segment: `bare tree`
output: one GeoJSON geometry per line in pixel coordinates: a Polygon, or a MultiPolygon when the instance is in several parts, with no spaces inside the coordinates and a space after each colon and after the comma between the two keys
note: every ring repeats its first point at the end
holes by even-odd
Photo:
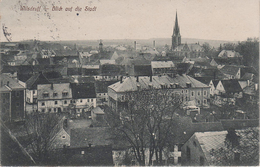
{"type": "Polygon", "coordinates": [[[60,129],[62,125],[62,122],[61,117],[55,114],[47,113],[37,113],[39,112],[28,115],[28,116],[25,123],[25,127],[29,140],[29,144],[27,149],[31,152],[35,160],[39,165],[44,164],[46,163],[49,157],[50,152],[53,148],[52,147],[52,143],[56,135],[60,129]]]}
{"type": "Polygon", "coordinates": [[[125,96],[126,100],[124,110],[119,113],[112,111],[111,110],[110,117],[114,119],[110,119],[110,126],[114,128],[118,134],[120,136],[126,139],[130,144],[133,150],[135,156],[140,165],[145,165],[146,151],[150,152],[149,153],[149,165],[153,164],[152,163],[152,159],[155,155],[157,164],[162,164],[163,160],[163,151],[167,144],[168,138],[172,127],[173,117],[175,112],[179,107],[181,103],[179,95],[175,93],[170,89],[151,89],[147,90],[133,92],[127,92],[125,96]]]}

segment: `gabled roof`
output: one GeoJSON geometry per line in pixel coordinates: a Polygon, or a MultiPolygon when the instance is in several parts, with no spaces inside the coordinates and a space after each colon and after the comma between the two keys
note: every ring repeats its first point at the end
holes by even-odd
{"type": "Polygon", "coordinates": [[[151,65],[135,65],[134,68],[134,75],[137,76],[151,76],[152,74],[151,65]]]}
{"type": "Polygon", "coordinates": [[[239,69],[241,68],[237,66],[227,65],[225,65],[224,67],[220,69],[221,72],[225,74],[234,75],[236,75],[237,74],[239,69]]]}
{"type": "Polygon", "coordinates": [[[72,95],[70,87],[70,83],[56,83],[54,84],[41,84],[37,85],[37,98],[38,100],[55,99],[71,99],[72,97],[72,95]],[[43,97],[43,94],[46,92],[48,92],[49,96],[48,98],[43,97]],[[63,91],[64,92],[68,92],[68,95],[65,97],[62,96],[63,91]],[[57,93],[57,96],[53,96],[53,93],[57,93]]]}
{"type": "Polygon", "coordinates": [[[18,89],[25,89],[25,87],[20,84],[19,84],[18,80],[12,78],[6,74],[1,74],[0,77],[2,86],[0,87],[5,87],[5,84],[8,88],[9,89],[13,90],[18,89]]]}
{"type": "Polygon", "coordinates": [[[71,83],[72,94],[72,98],[74,99],[87,98],[96,98],[95,86],[94,83],[71,83]]]}
{"type": "Polygon", "coordinates": [[[234,130],[242,129],[250,127],[258,127],[259,125],[259,119],[237,119],[233,120],[227,119],[224,119],[220,120],[222,125],[225,130],[236,129],[234,130]]]}
{"type": "Polygon", "coordinates": [[[110,88],[117,92],[137,91],[138,89],[138,85],[139,85],[141,90],[145,90],[149,89],[150,86],[148,86],[152,84],[153,88],[160,89],[161,87],[161,85],[167,85],[169,89],[170,88],[170,84],[174,83],[178,83],[181,88],[187,88],[186,82],[187,84],[187,82],[191,83],[191,87],[193,88],[195,87],[197,88],[208,87],[208,86],[204,84],[189,76],[185,75],[177,75],[176,77],[172,78],[168,76],[152,76],[152,82],[150,82],[150,77],[139,77],[139,82],[135,81],[137,80],[136,77],[127,77],[121,84],[120,81],[114,84],[109,86],[109,88],[110,88]]]}
{"type": "Polygon", "coordinates": [[[232,50],[222,50],[218,55],[218,57],[241,57],[241,55],[239,53],[232,50]]]}
{"type": "Polygon", "coordinates": [[[115,60],[111,60],[103,59],[101,60],[100,61],[100,65],[107,64],[116,64],[115,60]]]}
{"type": "Polygon", "coordinates": [[[125,67],[121,65],[105,64],[106,65],[102,65],[101,68],[101,75],[111,75],[113,76],[124,75],[126,74],[125,67]]]}
{"type": "Polygon", "coordinates": [[[40,84],[48,84],[50,83],[48,79],[41,73],[36,73],[38,74],[35,74],[32,76],[26,81],[26,85],[27,89],[31,90],[33,89],[37,89],[37,85],[40,84]]]}
{"type": "Polygon", "coordinates": [[[212,80],[214,86],[216,89],[216,87],[219,82],[219,80],[212,80]]]}
{"type": "Polygon", "coordinates": [[[245,73],[241,78],[241,80],[253,80],[254,74],[252,73],[245,73]]]}
{"type": "Polygon", "coordinates": [[[70,139],[71,143],[70,144],[70,148],[88,147],[90,143],[93,147],[96,146],[103,146],[112,145],[111,135],[111,131],[110,128],[98,127],[93,127],[91,128],[87,128],[71,129],[71,134],[70,139]]]}
{"type": "Polygon", "coordinates": [[[113,84],[117,82],[118,81],[97,81],[95,82],[96,84],[96,93],[106,93],[108,92],[107,88],[108,90],[108,86],[113,84]]]}
{"type": "Polygon", "coordinates": [[[239,80],[221,80],[221,82],[227,94],[228,93],[241,92],[242,90],[242,89],[238,81],[239,80]]]}
{"type": "Polygon", "coordinates": [[[151,61],[151,64],[152,68],[173,68],[174,67],[174,63],[171,61],[151,61]]]}

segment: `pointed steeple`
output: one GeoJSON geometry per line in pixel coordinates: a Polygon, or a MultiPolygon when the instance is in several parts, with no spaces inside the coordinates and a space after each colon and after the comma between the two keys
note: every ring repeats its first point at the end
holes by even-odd
{"type": "Polygon", "coordinates": [[[175,24],[174,26],[172,38],[172,50],[174,50],[174,48],[175,48],[181,44],[181,40],[180,29],[178,23],[177,10],[176,13],[175,24]]]}
{"type": "Polygon", "coordinates": [[[179,35],[180,33],[180,31],[178,23],[177,10],[176,12],[175,25],[173,31],[173,35],[179,35]]]}

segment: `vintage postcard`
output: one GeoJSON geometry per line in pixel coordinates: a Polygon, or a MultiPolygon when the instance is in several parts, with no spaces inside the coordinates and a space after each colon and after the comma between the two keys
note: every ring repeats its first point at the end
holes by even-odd
{"type": "Polygon", "coordinates": [[[6,166],[209,166],[259,166],[259,0],[251,0],[108,0],[0,0],[0,18],[1,22],[0,45],[1,60],[0,71],[1,88],[0,89],[1,165],[6,166]]]}

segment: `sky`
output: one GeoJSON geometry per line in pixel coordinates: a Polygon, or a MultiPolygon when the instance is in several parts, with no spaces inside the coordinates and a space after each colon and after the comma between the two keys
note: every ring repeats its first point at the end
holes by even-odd
{"type": "MultiPolygon", "coordinates": [[[[180,30],[182,38],[190,38],[219,40],[240,41],[245,40],[249,37],[259,37],[259,0],[11,0],[2,0],[0,4],[1,23],[1,27],[5,26],[7,32],[11,34],[12,41],[16,41],[32,39],[51,41],[58,40],[86,40],[109,39],[139,39],[162,38],[171,38],[172,33],[175,20],[176,11],[177,11],[180,30]],[[36,7],[41,7],[39,12],[35,11],[21,11],[21,6],[36,7]],[[62,11],[52,11],[53,6],[62,7],[62,11]],[[96,11],[85,11],[86,6],[93,8],[96,7],[96,11]],[[81,8],[81,11],[75,11],[77,6],[81,8]],[[65,9],[72,7],[72,11],[65,11],[65,9]]],[[[7,41],[2,30],[1,31],[0,39],[2,42],[7,41]]]]}

